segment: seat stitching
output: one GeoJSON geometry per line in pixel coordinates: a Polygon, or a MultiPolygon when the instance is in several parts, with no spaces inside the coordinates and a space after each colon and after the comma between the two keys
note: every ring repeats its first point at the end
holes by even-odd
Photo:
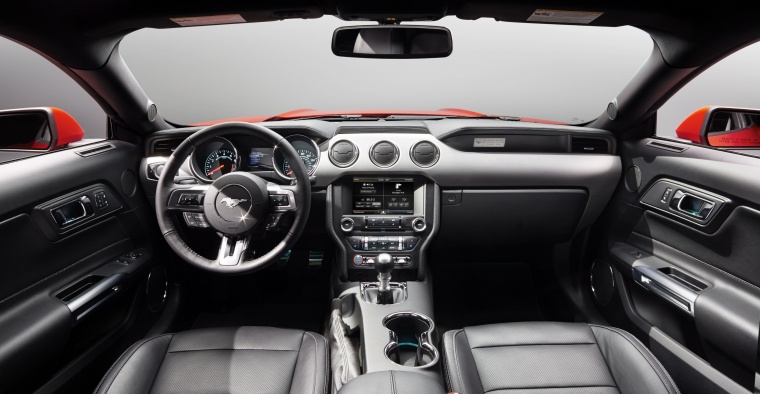
{"type": "Polygon", "coordinates": [[[391,387],[392,394],[397,394],[396,388],[395,385],[395,381],[393,372],[391,369],[390,373],[391,387]]]}
{"type": "Polygon", "coordinates": [[[300,350],[280,349],[246,349],[224,348],[215,349],[213,348],[205,348],[203,349],[176,350],[166,353],[179,353],[192,352],[215,351],[252,351],[273,352],[297,352],[300,350]]]}
{"type": "Polygon", "coordinates": [[[445,381],[447,390],[453,391],[453,385],[451,380],[450,367],[448,360],[448,353],[446,350],[446,346],[443,346],[442,353],[443,353],[442,362],[443,369],[445,381]]]}
{"type": "MultiPolygon", "coordinates": [[[[168,352],[164,352],[164,354],[161,361],[158,365],[158,369],[157,369],[153,379],[150,386],[149,391],[152,389],[155,384],[157,378],[162,366],[168,352]]],[[[173,342],[173,336],[170,340],[169,344],[167,346],[167,350],[171,345],[172,340],[173,342]]]]}
{"type": "MultiPolygon", "coordinates": [[[[676,394],[680,392],[670,376],[660,362],[653,355],[652,357],[657,364],[657,366],[654,365],[646,353],[642,351],[640,347],[646,348],[637,338],[633,337],[636,341],[636,342],[631,341],[631,339],[621,331],[610,327],[588,324],[591,326],[597,327],[601,329],[605,329],[619,335],[631,344],[641,355],[655,372],[665,387],[668,392],[672,392],[668,386],[669,382],[675,390],[676,394]],[[661,370],[665,373],[667,380],[662,377],[661,370]]],[[[648,348],[647,353],[649,353],[648,348]]]]}
{"type": "Polygon", "coordinates": [[[328,393],[329,384],[332,377],[330,371],[331,371],[330,364],[330,353],[327,340],[325,338],[323,345],[325,355],[324,359],[325,365],[324,371],[325,369],[324,375],[325,383],[324,381],[323,393],[326,394],[328,393]]]}
{"type": "Polygon", "coordinates": [[[576,345],[594,345],[596,342],[579,343],[542,343],[520,344],[515,344],[495,345],[481,346],[471,347],[472,350],[477,349],[482,349],[500,347],[518,347],[549,346],[553,346],[576,345]]]}
{"type": "Polygon", "coordinates": [[[459,394],[465,394],[466,391],[465,388],[463,381],[461,377],[461,372],[459,366],[458,355],[456,349],[456,336],[462,332],[463,332],[463,329],[460,330],[454,333],[453,338],[453,353],[457,375],[460,384],[461,390],[462,392],[459,394]]]}
{"type": "MultiPolygon", "coordinates": [[[[345,334],[344,336],[342,331],[341,334],[343,335],[339,335],[338,341],[342,351],[341,358],[343,366],[343,373],[342,380],[347,382],[348,376],[348,360],[346,356],[345,334]]],[[[333,321],[335,321],[333,325],[340,329],[343,330],[341,326],[336,324],[340,323],[336,321],[336,316],[334,316],[333,321]]]]}
{"type": "Polygon", "coordinates": [[[308,335],[313,339],[315,347],[315,363],[313,377],[313,388],[312,393],[316,394],[316,386],[318,363],[317,356],[318,350],[316,338],[308,332],[304,332],[304,335],[308,335]]]}
{"type": "MultiPolygon", "coordinates": [[[[595,339],[595,346],[596,348],[599,352],[605,362],[605,367],[607,367],[607,370],[615,385],[617,385],[617,382],[612,371],[610,367],[609,362],[605,356],[599,344],[595,334],[589,325],[589,329],[594,337],[595,339]]],[[[614,387],[618,388],[617,386],[614,387]]]]}
{"type": "MultiPolygon", "coordinates": [[[[165,334],[158,336],[145,340],[134,349],[116,373],[106,389],[105,388],[104,394],[108,391],[118,375],[123,368],[135,353],[144,345],[149,342],[162,337],[167,336],[172,336],[175,334],[165,334]]],[[[101,386],[104,382],[112,370],[127,353],[131,350],[128,348],[112,365],[102,379],[96,388],[95,393],[97,393],[101,386]]]]}
{"type": "Polygon", "coordinates": [[[506,391],[521,390],[538,390],[549,389],[582,388],[603,388],[605,387],[619,389],[615,386],[603,385],[581,385],[579,386],[546,386],[518,388],[511,387],[499,388],[494,389],[484,392],[489,393],[496,391],[501,391],[508,390],[506,391]]]}

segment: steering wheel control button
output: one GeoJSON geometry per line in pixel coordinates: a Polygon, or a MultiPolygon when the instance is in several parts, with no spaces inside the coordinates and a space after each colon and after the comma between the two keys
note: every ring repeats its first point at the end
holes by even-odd
{"type": "Polygon", "coordinates": [[[399,157],[399,152],[397,146],[388,141],[381,141],[372,146],[370,153],[370,160],[377,166],[383,168],[393,166],[397,161],[399,157]]]}
{"type": "Polygon", "coordinates": [[[345,217],[341,219],[340,223],[340,227],[342,231],[347,232],[351,232],[354,228],[354,222],[352,218],[348,217],[345,217]]]}
{"type": "Polygon", "coordinates": [[[280,195],[278,194],[274,194],[276,195],[271,195],[269,196],[270,200],[270,203],[274,206],[286,206],[290,205],[290,203],[289,196],[285,194],[280,195]]]}
{"type": "Polygon", "coordinates": [[[426,223],[424,219],[425,218],[415,218],[412,223],[412,227],[414,231],[419,232],[423,232],[426,228],[426,223]]]}
{"type": "Polygon", "coordinates": [[[278,213],[274,214],[267,215],[267,219],[265,225],[265,229],[271,231],[271,230],[275,230],[279,227],[282,217],[283,213],[278,213]]]}
{"type": "Polygon", "coordinates": [[[358,159],[359,155],[358,148],[351,142],[346,140],[342,140],[334,143],[330,151],[329,157],[332,163],[338,167],[344,168],[352,165],[358,159]]]}
{"type": "Polygon", "coordinates": [[[186,224],[191,227],[202,228],[207,228],[210,226],[202,213],[188,212],[184,212],[183,214],[186,224]]]}
{"type": "Polygon", "coordinates": [[[202,194],[181,194],[177,203],[182,206],[190,206],[188,205],[198,206],[202,204],[202,194]]]}

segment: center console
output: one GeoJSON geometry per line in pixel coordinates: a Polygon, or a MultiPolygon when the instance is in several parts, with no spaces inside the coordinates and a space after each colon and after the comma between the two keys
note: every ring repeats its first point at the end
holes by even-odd
{"type": "MultiPolygon", "coordinates": [[[[360,366],[350,367],[348,361],[342,371],[362,370],[356,379],[367,378],[391,371],[402,371],[416,376],[421,375],[434,384],[441,381],[440,356],[437,347],[438,334],[434,325],[432,290],[426,274],[426,251],[439,226],[438,219],[440,190],[437,185],[426,177],[400,174],[378,176],[361,174],[343,177],[328,187],[327,207],[328,230],[337,245],[337,252],[340,293],[333,305],[336,322],[331,322],[331,335],[344,345],[342,349],[336,347],[331,349],[334,360],[348,360],[346,349],[353,344],[359,350],[360,366]]],[[[346,374],[334,377],[336,383],[349,381],[346,374]]]]}
{"type": "Polygon", "coordinates": [[[378,255],[385,252],[391,256],[395,269],[394,278],[403,281],[418,280],[424,277],[425,261],[424,251],[437,226],[436,210],[437,198],[437,186],[425,177],[401,175],[385,176],[356,175],[343,178],[332,184],[328,190],[328,229],[338,245],[340,279],[346,281],[374,281],[374,268],[378,255]]]}

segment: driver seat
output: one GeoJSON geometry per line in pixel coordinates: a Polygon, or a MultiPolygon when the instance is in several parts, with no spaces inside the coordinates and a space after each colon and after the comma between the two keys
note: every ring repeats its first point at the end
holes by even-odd
{"type": "Polygon", "coordinates": [[[327,343],[323,337],[314,333],[297,330],[266,327],[226,327],[186,331],[175,334],[165,334],[142,340],[130,347],[112,366],[95,390],[95,394],[172,393],[268,393],[327,394],[329,389],[329,369],[327,343]]]}

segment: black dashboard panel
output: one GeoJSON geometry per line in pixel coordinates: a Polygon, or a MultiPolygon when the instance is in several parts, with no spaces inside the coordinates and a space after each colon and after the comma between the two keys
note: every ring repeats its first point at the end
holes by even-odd
{"type": "MultiPolygon", "coordinates": [[[[414,196],[412,212],[391,212],[401,218],[402,237],[415,234],[410,220],[420,219],[419,226],[424,228],[421,242],[440,232],[440,238],[452,241],[462,240],[461,235],[486,222],[493,237],[471,237],[466,240],[473,246],[492,244],[506,237],[512,242],[564,242],[594,222],[604,209],[620,180],[621,164],[614,136],[606,131],[581,127],[513,122],[489,119],[467,119],[368,121],[329,121],[312,119],[261,123],[286,137],[297,134],[313,139],[319,150],[319,157],[312,176],[312,189],[327,191],[328,230],[344,250],[342,257],[349,265],[355,249],[345,238],[353,233],[341,229],[341,219],[347,215],[362,225],[369,217],[389,210],[387,204],[404,203],[408,201],[361,201],[363,207],[357,208],[352,183],[352,179],[413,179],[424,186],[424,195],[414,196]],[[436,159],[431,165],[421,166],[413,159],[414,147],[421,143],[436,152],[436,159]],[[393,144],[394,160],[378,164],[372,148],[383,142],[393,144]],[[352,144],[352,161],[339,167],[330,158],[333,149],[345,150],[347,141],[352,144]],[[454,203],[441,199],[441,190],[453,193],[454,203]],[[384,209],[372,210],[365,205],[379,202],[384,209]]],[[[270,147],[257,142],[256,136],[231,136],[227,137],[240,151],[240,170],[253,172],[272,182],[285,184],[289,181],[268,168],[270,147]]],[[[201,128],[186,128],[159,132],[148,138],[144,161],[143,184],[149,196],[154,195],[156,182],[148,178],[148,165],[164,162],[171,148],[201,128]]],[[[374,233],[365,228],[358,235],[383,239],[384,231],[374,233]]],[[[361,250],[374,242],[369,239],[357,238],[361,250]]],[[[418,268],[416,262],[408,268],[418,268]]]]}

